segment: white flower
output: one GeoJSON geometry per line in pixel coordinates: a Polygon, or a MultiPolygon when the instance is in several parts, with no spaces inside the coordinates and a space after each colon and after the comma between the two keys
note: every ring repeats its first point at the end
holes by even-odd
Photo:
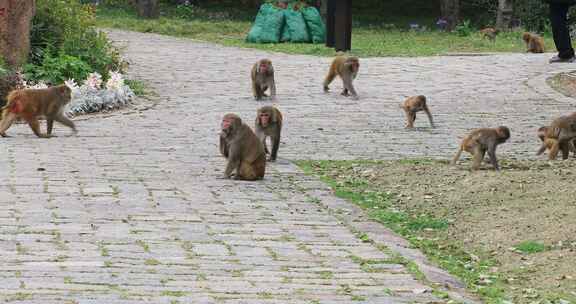
{"type": "Polygon", "coordinates": [[[91,89],[96,90],[100,89],[102,82],[102,76],[97,72],[92,72],[94,73],[90,73],[85,81],[84,85],[88,86],[91,89]]]}
{"type": "Polygon", "coordinates": [[[124,80],[122,75],[118,72],[110,72],[110,77],[106,83],[106,87],[108,90],[115,91],[117,92],[122,90],[124,86],[124,80]]]}
{"type": "Polygon", "coordinates": [[[48,88],[48,86],[45,82],[41,81],[39,81],[39,82],[33,85],[27,84],[27,88],[34,89],[41,89],[48,88]]]}
{"type": "Polygon", "coordinates": [[[74,79],[69,79],[65,81],[65,84],[74,92],[79,90],[79,86],[78,85],[74,79]]]}

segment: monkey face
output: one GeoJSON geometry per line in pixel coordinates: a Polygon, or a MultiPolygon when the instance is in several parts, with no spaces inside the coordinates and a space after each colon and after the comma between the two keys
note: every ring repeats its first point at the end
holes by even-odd
{"type": "Polygon", "coordinates": [[[504,142],[508,140],[510,137],[510,129],[505,126],[501,126],[497,128],[497,133],[500,142],[504,142]]]}
{"type": "Polygon", "coordinates": [[[261,126],[265,128],[267,127],[270,122],[270,114],[266,112],[261,112],[259,115],[259,121],[261,126]]]}
{"type": "Polygon", "coordinates": [[[548,131],[548,127],[544,126],[539,128],[537,134],[539,138],[542,142],[545,140],[546,135],[548,131]]]}
{"type": "Polygon", "coordinates": [[[354,72],[358,71],[359,67],[359,59],[355,57],[349,57],[347,60],[347,62],[350,66],[353,72],[354,70],[354,72]]]}
{"type": "Polygon", "coordinates": [[[272,65],[270,60],[264,59],[260,61],[258,67],[258,72],[261,73],[267,73],[272,70],[271,64],[272,65]]]}
{"type": "Polygon", "coordinates": [[[221,129],[225,134],[229,134],[233,132],[234,130],[238,128],[238,126],[242,124],[241,118],[234,114],[228,114],[223,117],[221,124],[221,129]]]}

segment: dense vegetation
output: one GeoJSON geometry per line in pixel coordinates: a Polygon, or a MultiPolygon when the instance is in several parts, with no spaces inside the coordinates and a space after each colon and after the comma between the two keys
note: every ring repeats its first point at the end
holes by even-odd
{"type": "Polygon", "coordinates": [[[55,84],[60,83],[67,79],[84,80],[89,73],[97,71],[106,78],[110,70],[120,70],[122,66],[118,52],[112,47],[105,34],[96,30],[93,6],[81,4],[78,0],[39,0],[37,3],[36,14],[33,20],[33,26],[31,34],[31,50],[29,62],[24,69],[28,80],[43,81],[55,84]]]}

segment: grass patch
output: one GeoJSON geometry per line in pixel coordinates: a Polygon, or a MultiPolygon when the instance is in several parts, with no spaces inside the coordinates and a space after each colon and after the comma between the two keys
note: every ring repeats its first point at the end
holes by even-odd
{"type": "Polygon", "coordinates": [[[182,297],[187,295],[188,293],[184,291],[162,291],[161,295],[163,296],[176,297],[182,297]]]}
{"type": "MultiPolygon", "coordinates": [[[[302,54],[322,56],[334,56],[334,49],[327,48],[322,44],[300,44],[296,43],[256,44],[246,43],[245,39],[255,17],[255,11],[235,9],[223,7],[211,7],[184,14],[172,6],[163,6],[161,17],[157,19],[138,19],[133,9],[123,8],[112,8],[100,5],[97,10],[97,23],[98,27],[122,29],[143,32],[152,32],[172,36],[189,38],[217,43],[222,45],[256,49],[294,54],[302,54]]],[[[512,52],[525,52],[525,47],[521,39],[521,31],[505,32],[498,35],[495,43],[486,40],[477,31],[467,36],[433,30],[421,31],[412,31],[405,29],[409,22],[406,18],[390,18],[390,21],[400,25],[388,23],[384,24],[375,20],[368,14],[356,14],[353,28],[352,53],[362,57],[387,56],[399,56],[406,57],[443,55],[453,53],[512,52]]],[[[554,49],[553,42],[549,36],[544,36],[547,49],[554,49]]],[[[433,23],[427,16],[419,16],[428,24],[433,23]]],[[[381,21],[382,16],[378,16],[381,21]]]]}
{"type": "Polygon", "coordinates": [[[144,263],[145,265],[152,266],[160,265],[161,264],[158,260],[151,258],[150,259],[146,259],[144,263]]]}
{"type": "Polygon", "coordinates": [[[545,251],[548,249],[547,246],[541,243],[534,241],[524,241],[515,246],[514,248],[518,251],[525,254],[531,254],[545,251]]]}
{"type": "Polygon", "coordinates": [[[137,80],[130,79],[126,79],[125,82],[130,88],[134,93],[137,96],[143,96],[147,94],[147,89],[144,83],[144,82],[137,80]]]}
{"type": "MultiPolygon", "coordinates": [[[[300,161],[296,163],[307,173],[317,175],[334,189],[336,196],[346,199],[363,208],[371,218],[385,225],[409,240],[412,245],[421,250],[434,262],[466,282],[469,288],[475,291],[490,303],[496,303],[504,298],[501,277],[492,277],[489,285],[483,278],[486,271],[495,265],[495,261],[488,259],[477,259],[461,249],[457,245],[438,238],[446,231],[449,226],[448,220],[423,213],[419,210],[410,211],[396,204],[398,195],[371,183],[369,177],[362,177],[359,173],[359,167],[379,166],[385,163],[378,161],[300,161]]],[[[425,278],[416,265],[397,256],[387,263],[400,261],[412,273],[419,274],[418,278],[425,278]]],[[[411,160],[400,162],[400,166],[406,165],[434,164],[433,160],[411,160]]],[[[357,262],[367,271],[373,271],[371,266],[384,261],[357,260],[357,262]]]]}

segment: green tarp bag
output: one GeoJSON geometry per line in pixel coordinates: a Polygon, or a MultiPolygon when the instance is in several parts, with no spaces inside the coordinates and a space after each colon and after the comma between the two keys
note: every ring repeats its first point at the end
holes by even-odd
{"type": "Polygon", "coordinates": [[[246,41],[253,43],[278,43],[280,39],[282,27],[284,23],[284,14],[283,10],[279,9],[268,3],[261,6],[253,26],[248,34],[246,41]]]}
{"type": "Polygon", "coordinates": [[[280,41],[283,42],[289,42],[291,41],[291,37],[289,29],[286,23],[284,23],[282,30],[280,41]]]}
{"type": "Polygon", "coordinates": [[[302,12],[294,10],[290,8],[283,11],[286,18],[286,25],[285,25],[288,29],[290,36],[290,42],[309,42],[311,41],[302,12]]]}
{"type": "Polygon", "coordinates": [[[312,43],[324,43],[325,41],[326,29],[321,16],[317,9],[314,7],[306,7],[301,10],[310,34],[312,37],[312,43]]]}

